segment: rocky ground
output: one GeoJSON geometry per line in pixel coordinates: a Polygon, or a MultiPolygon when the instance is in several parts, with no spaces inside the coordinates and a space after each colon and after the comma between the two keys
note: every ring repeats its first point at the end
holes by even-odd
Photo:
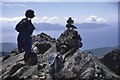
{"type": "Polygon", "coordinates": [[[120,76],[120,50],[116,49],[115,49],[111,51],[106,54],[102,57],[101,56],[100,61],[104,63],[107,67],[118,75],[120,76]]]}
{"type": "MultiPolygon", "coordinates": [[[[35,43],[35,41],[38,45],[37,46],[39,51],[37,55],[38,59],[38,63],[39,64],[30,66],[31,65],[25,65],[24,61],[23,60],[24,56],[24,52],[22,53],[18,53],[17,49],[12,50],[9,55],[3,57],[2,62],[0,66],[1,67],[0,72],[1,73],[3,73],[0,76],[1,80],[53,80],[53,79],[50,75],[48,63],[48,59],[51,52],[56,52],[55,44],[56,40],[55,39],[50,37],[51,36],[44,34],[46,33],[42,33],[35,36],[33,36],[33,43],[35,43]]],[[[57,73],[54,76],[59,80],[63,79],[64,80],[120,80],[120,77],[110,70],[96,57],[91,53],[87,53],[83,51],[77,50],[73,55],[68,57],[63,64],[63,66],[61,70],[57,73]]],[[[102,61],[104,61],[103,59],[102,61]]]]}

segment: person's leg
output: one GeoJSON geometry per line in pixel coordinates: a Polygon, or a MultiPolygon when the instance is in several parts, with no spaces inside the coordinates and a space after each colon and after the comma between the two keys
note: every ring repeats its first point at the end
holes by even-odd
{"type": "Polygon", "coordinates": [[[28,52],[25,52],[24,57],[24,62],[27,63],[29,62],[29,56],[28,52]]]}
{"type": "Polygon", "coordinates": [[[30,52],[31,52],[29,58],[30,56],[30,61],[31,65],[36,65],[38,62],[37,54],[31,51],[32,46],[32,38],[30,36],[29,43],[29,48],[30,52]]]}
{"type": "Polygon", "coordinates": [[[23,51],[23,47],[22,38],[20,34],[19,34],[17,38],[18,46],[18,51],[21,53],[25,51],[23,51]]]}
{"type": "Polygon", "coordinates": [[[30,62],[31,50],[31,45],[32,47],[31,40],[32,39],[28,38],[24,41],[23,45],[24,43],[24,52],[25,50],[24,59],[25,63],[28,62],[30,62]]]}

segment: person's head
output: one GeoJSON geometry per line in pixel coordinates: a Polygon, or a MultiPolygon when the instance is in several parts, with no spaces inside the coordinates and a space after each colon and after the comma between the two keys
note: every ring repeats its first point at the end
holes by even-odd
{"type": "Polygon", "coordinates": [[[69,19],[67,21],[68,25],[72,25],[74,22],[75,21],[71,19],[73,18],[69,17],[69,19]]]}
{"type": "Polygon", "coordinates": [[[35,17],[34,12],[32,9],[28,9],[29,10],[26,10],[25,15],[27,18],[31,18],[30,19],[35,17]]]}

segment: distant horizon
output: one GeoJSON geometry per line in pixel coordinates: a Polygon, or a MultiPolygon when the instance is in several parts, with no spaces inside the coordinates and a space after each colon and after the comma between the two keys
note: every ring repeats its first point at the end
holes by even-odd
{"type": "MultiPolygon", "coordinates": [[[[120,46],[117,45],[114,45],[114,46],[106,46],[106,47],[85,48],[85,49],[84,48],[79,48],[79,49],[84,51],[84,50],[99,49],[99,48],[117,48],[117,47],[120,47],[120,46]]],[[[10,51],[14,49],[17,48],[17,43],[0,43],[0,44],[15,44],[15,46],[12,46],[11,50],[10,51]],[[16,47],[15,46],[16,46],[16,47]]],[[[4,51],[5,49],[2,49],[3,52],[6,52],[4,51]]],[[[10,49],[9,46],[7,48],[9,48],[10,49]]],[[[1,45],[3,47],[3,45],[1,45]]],[[[9,52],[9,50],[8,51],[9,52]]],[[[0,51],[1,52],[1,51],[0,51]]]]}
{"type": "Polygon", "coordinates": [[[64,31],[66,23],[66,19],[67,21],[68,17],[72,17],[76,25],[78,22],[79,24],[86,23],[93,23],[102,24],[113,25],[110,27],[104,27],[101,25],[95,25],[95,26],[93,29],[93,27],[89,25],[85,25],[87,26],[87,29],[80,29],[82,28],[80,25],[75,26],[77,27],[79,26],[78,31],[82,37],[84,45],[83,49],[84,48],[90,48],[106,46],[105,47],[113,46],[118,44],[118,2],[4,2],[0,5],[2,8],[2,15],[0,15],[0,21],[2,24],[2,32],[0,32],[2,38],[2,42],[0,43],[17,43],[17,37],[18,33],[15,31],[15,27],[18,22],[23,18],[25,18],[25,11],[28,9],[33,9],[35,12],[35,18],[33,18],[32,22],[35,23],[42,23],[57,24],[62,25],[62,27],[57,25],[38,25],[38,27],[36,27],[36,31],[34,31],[33,35],[35,35],[42,32],[46,32],[49,35],[54,38],[56,38],[64,31]],[[99,27],[101,27],[103,28],[99,28],[99,27]],[[44,27],[41,26],[46,26],[44,27]],[[94,28],[98,27],[95,29],[94,28]]]}

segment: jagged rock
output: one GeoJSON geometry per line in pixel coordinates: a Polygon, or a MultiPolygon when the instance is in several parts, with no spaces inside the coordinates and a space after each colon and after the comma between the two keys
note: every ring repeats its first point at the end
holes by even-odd
{"type": "Polygon", "coordinates": [[[38,49],[39,53],[38,51],[38,54],[43,54],[51,47],[50,43],[48,43],[44,42],[40,43],[39,42],[35,44],[38,49]]]}
{"type": "Polygon", "coordinates": [[[101,56],[100,61],[102,61],[107,67],[118,75],[120,76],[120,50],[116,49],[115,49],[111,51],[106,54],[102,57],[101,56]]]}
{"type": "Polygon", "coordinates": [[[38,71],[38,66],[36,65],[34,66],[30,66],[29,69],[25,70],[24,73],[19,77],[22,78],[27,78],[33,74],[38,71]]]}
{"type": "Polygon", "coordinates": [[[39,70],[43,69],[43,64],[38,64],[38,70],[39,70]]]}
{"type": "Polygon", "coordinates": [[[7,75],[9,75],[11,68],[19,62],[20,59],[21,61],[24,57],[24,53],[20,53],[22,54],[18,54],[10,57],[3,62],[2,61],[2,65],[0,65],[1,68],[2,66],[2,69],[0,71],[4,71],[2,75],[1,74],[0,78],[3,78],[7,75]]]}
{"type": "Polygon", "coordinates": [[[18,49],[16,48],[14,49],[10,52],[13,56],[13,53],[15,55],[19,54],[18,49]]]}
{"type": "Polygon", "coordinates": [[[42,72],[39,74],[39,78],[44,80],[46,77],[44,72],[42,72]]]}
{"type": "Polygon", "coordinates": [[[48,35],[44,33],[40,33],[42,34],[38,34],[38,35],[33,37],[32,39],[33,43],[36,42],[42,43],[43,42],[50,43],[50,45],[51,45],[57,41],[53,38],[52,38],[48,35]]]}
{"type": "Polygon", "coordinates": [[[12,75],[10,76],[16,76],[20,77],[20,76],[25,69],[26,68],[22,67],[19,69],[12,75]]]}
{"type": "Polygon", "coordinates": [[[25,65],[21,63],[17,63],[19,64],[14,65],[11,69],[9,73],[10,75],[14,74],[17,70],[24,66],[25,65]]]}
{"type": "Polygon", "coordinates": [[[49,75],[51,74],[46,74],[46,80],[53,80],[51,76],[49,75]]]}
{"type": "Polygon", "coordinates": [[[37,75],[33,75],[32,78],[35,79],[39,78],[39,76],[37,75]]]}
{"type": "Polygon", "coordinates": [[[4,55],[3,59],[1,60],[4,61],[10,57],[11,57],[9,54],[8,55],[4,55]]]}
{"type": "MultiPolygon", "coordinates": [[[[55,43],[56,45],[56,40],[48,35],[44,33],[42,33],[33,37],[33,45],[36,41],[41,47],[41,43],[43,46],[43,43],[48,44],[45,47],[49,45],[50,46],[46,48],[45,51],[41,52],[44,54],[39,53],[37,54],[38,60],[38,64],[33,66],[27,65],[23,65],[25,66],[21,65],[24,64],[24,60],[23,62],[24,57],[24,53],[22,53],[18,54],[17,50],[14,50],[12,51],[10,56],[4,60],[0,67],[2,67],[2,69],[0,69],[0,73],[1,71],[2,73],[0,76],[1,79],[6,80],[53,80],[53,77],[51,76],[49,71],[48,60],[50,53],[55,52],[56,52],[56,48],[55,43]],[[18,66],[17,67],[17,68],[14,67],[18,66]],[[16,70],[13,70],[14,69],[16,70]]],[[[119,76],[118,76],[112,72],[105,66],[100,62],[98,58],[94,57],[91,53],[82,52],[79,50],[76,52],[70,52],[73,54],[69,56],[66,56],[65,62],[62,64],[64,65],[61,70],[57,73],[55,75],[56,78],[60,78],[68,80],[91,80],[104,80],[105,78],[108,79],[114,79],[114,80],[119,78],[119,76]]],[[[40,46],[38,49],[41,48],[40,46]]],[[[70,49],[68,52],[71,51],[70,49]]],[[[63,59],[65,56],[64,54],[63,59]]],[[[44,46],[43,47],[44,49],[44,46]]]]}
{"type": "Polygon", "coordinates": [[[68,57],[70,58],[64,63],[64,67],[65,68],[61,69],[61,71],[54,75],[58,78],[64,78],[69,79],[67,78],[74,79],[79,79],[79,78],[83,79],[87,79],[92,78],[97,79],[101,78],[102,79],[119,78],[119,76],[118,76],[112,72],[105,66],[95,57],[91,54],[89,53],[81,52],[77,51],[72,57],[68,57]],[[96,77],[96,73],[97,75],[101,75],[101,77],[97,76],[96,77]]]}
{"type": "Polygon", "coordinates": [[[2,61],[4,61],[8,59],[9,57],[14,56],[20,53],[18,51],[17,49],[13,49],[9,54],[4,55],[2,61]]]}

